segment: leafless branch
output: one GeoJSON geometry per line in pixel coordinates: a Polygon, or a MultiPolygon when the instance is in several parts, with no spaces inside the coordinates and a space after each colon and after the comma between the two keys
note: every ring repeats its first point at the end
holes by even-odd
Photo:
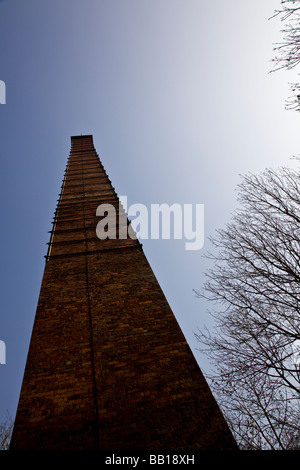
{"type": "Polygon", "coordinates": [[[287,168],[276,170],[267,170],[261,175],[246,174],[239,186],[238,200],[240,205],[229,224],[211,239],[213,250],[208,256],[214,266],[207,272],[204,287],[197,295],[204,297],[216,307],[210,312],[214,320],[214,329],[196,333],[201,349],[211,360],[213,370],[209,377],[214,391],[219,398],[225,414],[245,447],[277,449],[288,448],[297,441],[299,434],[300,409],[299,405],[300,383],[299,363],[295,362],[294,346],[300,337],[300,171],[287,168]]]}

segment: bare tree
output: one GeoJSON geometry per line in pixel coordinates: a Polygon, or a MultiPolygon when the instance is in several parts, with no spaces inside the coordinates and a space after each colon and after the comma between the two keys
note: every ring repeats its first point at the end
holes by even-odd
{"type": "Polygon", "coordinates": [[[6,417],[3,422],[0,423],[0,450],[8,450],[9,448],[12,433],[13,429],[13,421],[10,415],[7,413],[6,417]]]}
{"type": "Polygon", "coordinates": [[[196,334],[201,349],[212,361],[212,373],[207,377],[235,435],[242,448],[294,449],[299,435],[300,414],[299,401],[300,370],[299,366],[300,318],[300,171],[284,168],[277,171],[269,170],[258,176],[250,174],[245,176],[239,187],[238,200],[241,206],[234,214],[231,222],[211,239],[214,253],[207,255],[213,262],[213,268],[206,273],[207,280],[202,291],[198,291],[197,295],[204,297],[215,304],[215,309],[210,312],[215,321],[213,331],[205,330],[196,334]]]}
{"type": "MultiPolygon", "coordinates": [[[[284,26],[282,30],[283,38],[282,42],[275,45],[274,49],[275,53],[275,57],[273,59],[275,66],[272,71],[283,69],[290,70],[299,65],[300,61],[300,0],[282,0],[280,9],[276,10],[272,18],[279,17],[284,24],[284,26]]],[[[290,109],[300,111],[300,83],[291,83],[291,88],[293,93],[292,96],[287,99],[286,105],[286,109],[290,109]]]]}
{"type": "Polygon", "coordinates": [[[274,50],[277,54],[273,60],[276,64],[275,70],[284,68],[287,69],[291,69],[298,65],[300,61],[300,33],[299,29],[300,23],[300,0],[281,0],[281,8],[276,10],[271,18],[279,17],[284,24],[282,31],[283,37],[283,41],[275,46],[274,50]]]}

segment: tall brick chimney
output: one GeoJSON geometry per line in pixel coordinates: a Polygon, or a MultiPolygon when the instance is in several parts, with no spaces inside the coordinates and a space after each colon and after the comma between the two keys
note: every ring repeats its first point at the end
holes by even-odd
{"type": "Polygon", "coordinates": [[[176,450],[235,449],[236,445],[222,414],[205,380],[137,239],[99,239],[96,234],[96,226],[100,219],[95,214],[98,206],[105,203],[113,204],[119,214],[119,200],[94,148],[92,135],[72,137],[70,154],[54,219],[47,256],[11,443],[10,449],[61,450],[85,449],[90,450],[176,450]]]}

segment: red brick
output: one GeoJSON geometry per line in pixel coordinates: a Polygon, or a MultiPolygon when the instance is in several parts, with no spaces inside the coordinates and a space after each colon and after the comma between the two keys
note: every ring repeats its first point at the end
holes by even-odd
{"type": "Polygon", "coordinates": [[[89,449],[120,450],[139,449],[144,450],[235,449],[236,445],[220,410],[183,335],[138,241],[129,238],[125,240],[99,240],[96,235],[96,209],[100,203],[114,202],[118,208],[118,199],[94,148],[92,136],[72,137],[72,145],[61,195],[55,217],[25,370],[11,445],[11,449],[89,449]]]}

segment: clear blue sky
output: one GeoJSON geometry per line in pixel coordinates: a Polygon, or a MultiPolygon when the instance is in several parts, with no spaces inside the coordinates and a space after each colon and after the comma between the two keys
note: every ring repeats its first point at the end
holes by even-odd
{"type": "Polygon", "coordinates": [[[7,364],[0,366],[0,417],[8,410],[13,417],[16,410],[43,271],[52,218],[70,148],[70,135],[93,134],[97,151],[119,195],[127,195],[129,203],[205,204],[205,248],[198,252],[184,250],[184,241],[144,240],[144,250],[201,367],[206,368],[205,360],[196,350],[193,332],[207,321],[205,302],[194,298],[193,289],[201,288],[206,264],[201,256],[209,247],[207,237],[225,224],[236,205],[236,187],[241,173],[258,172],[269,166],[289,164],[290,157],[300,152],[299,114],[284,111],[284,100],[288,97],[290,75],[286,72],[270,74],[273,43],[280,39],[278,20],[268,21],[280,0],[208,0],[2,0],[0,4],[0,79],[6,82],[6,105],[0,105],[1,217],[0,246],[1,254],[0,275],[1,279],[0,340],[5,341],[7,349],[7,364]]]}

